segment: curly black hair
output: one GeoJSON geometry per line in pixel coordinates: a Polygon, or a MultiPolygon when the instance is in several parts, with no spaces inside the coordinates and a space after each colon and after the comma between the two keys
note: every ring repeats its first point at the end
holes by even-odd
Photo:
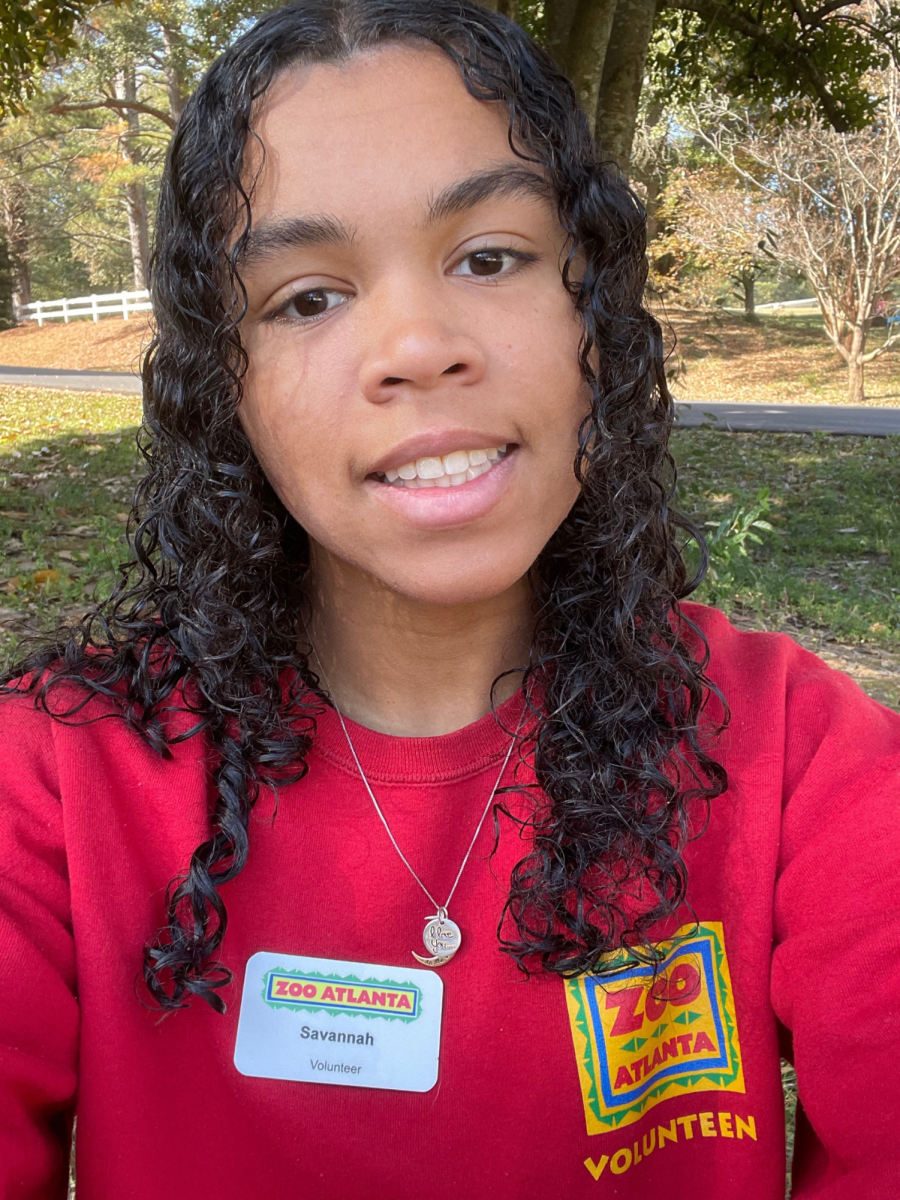
{"type": "Polygon", "coordinates": [[[261,788],[302,778],[323,693],[297,641],[296,615],[302,605],[307,538],[269,486],[237,417],[247,359],[239,331],[247,300],[237,267],[253,218],[245,160],[260,99],[279,73],[295,63],[333,63],[388,42],[429,44],[451,57],[471,95],[507,106],[511,148],[543,169],[554,190],[569,251],[562,278],[583,321],[580,365],[592,397],[574,464],[581,495],[532,570],[539,616],[524,683],[541,702],[528,741],[541,791],[528,824],[527,853],[515,868],[498,937],[523,968],[570,974],[607,970],[609,953],[624,946],[653,963],[649,929],[678,910],[686,898],[685,850],[696,800],[705,807],[727,784],[723,767],[710,756],[700,718],[710,693],[705,642],[677,607],[703,575],[702,537],[670,507],[676,472],[667,448],[673,417],[661,327],[642,305],[646,273],[644,213],[615,168],[601,162],[571,85],[517,24],[463,0],[301,0],[264,17],[214,63],[186,107],[170,146],[160,199],[151,283],[156,332],[143,366],[145,418],[139,442],[148,470],[139,488],[131,533],[134,554],[112,595],[77,623],[24,658],[3,679],[5,690],[26,690],[58,721],[90,720],[89,703],[100,696],[162,756],[172,753],[167,711],[179,706],[196,715],[187,736],[208,738],[217,760],[209,834],[166,896],[166,926],[144,949],[144,976],[152,998],[164,1009],[182,1008],[193,994],[222,1012],[220,990],[232,973],[216,959],[228,924],[222,891],[247,861],[249,816],[261,788]],[[692,538],[701,546],[701,569],[690,579],[682,548],[692,538]]]}

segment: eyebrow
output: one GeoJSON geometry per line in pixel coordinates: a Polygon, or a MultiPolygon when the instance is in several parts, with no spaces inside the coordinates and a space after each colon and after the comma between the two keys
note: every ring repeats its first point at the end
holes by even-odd
{"type": "MultiPolygon", "coordinates": [[[[520,164],[503,164],[482,170],[449,185],[429,201],[425,225],[432,225],[461,214],[492,198],[519,197],[546,201],[553,199],[552,187],[543,175],[520,164]]],[[[290,249],[329,246],[351,246],[357,232],[329,213],[304,216],[284,217],[262,222],[247,234],[240,256],[240,264],[245,270],[290,249]]]]}
{"type": "Polygon", "coordinates": [[[327,214],[318,214],[309,216],[286,217],[262,222],[248,233],[240,254],[241,267],[253,266],[288,249],[305,248],[329,245],[334,246],[349,246],[354,240],[355,231],[345,225],[335,217],[327,214]]]}
{"type": "Polygon", "coordinates": [[[445,188],[430,201],[427,223],[433,224],[461,214],[492,198],[518,197],[545,201],[553,199],[553,190],[544,175],[519,164],[502,164],[476,173],[445,188]]]}

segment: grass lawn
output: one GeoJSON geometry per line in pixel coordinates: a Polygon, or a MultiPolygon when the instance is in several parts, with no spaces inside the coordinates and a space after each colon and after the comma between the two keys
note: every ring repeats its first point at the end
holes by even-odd
{"type": "Polygon", "coordinates": [[[21,634],[39,624],[46,625],[84,609],[98,589],[101,593],[110,587],[116,564],[126,555],[125,524],[139,469],[133,437],[140,417],[140,398],[102,394],[1,387],[0,392],[0,658],[6,658],[21,634]]]}
{"type": "Polygon", "coordinates": [[[705,582],[697,598],[718,604],[742,626],[784,630],[848,673],[881,702],[900,708],[900,438],[833,437],[825,434],[730,433],[698,428],[677,433],[672,444],[679,467],[681,507],[702,524],[750,503],[761,489],[769,488],[772,533],[761,533],[762,541],[746,560],[738,560],[732,584],[724,593],[713,581],[705,582]]]}

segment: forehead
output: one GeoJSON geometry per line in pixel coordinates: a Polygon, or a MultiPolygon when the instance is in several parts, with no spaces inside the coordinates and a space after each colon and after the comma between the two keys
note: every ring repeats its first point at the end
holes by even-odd
{"type": "MultiPolygon", "coordinates": [[[[440,50],[404,45],[390,45],[337,64],[300,65],[283,73],[268,90],[254,127],[266,152],[254,194],[255,217],[275,212],[320,211],[355,220],[360,212],[425,206],[434,193],[454,180],[497,162],[519,162],[507,143],[508,115],[505,105],[476,100],[467,91],[454,64],[440,50]]],[[[260,167],[260,156],[251,143],[250,166],[253,172],[260,167]]]]}

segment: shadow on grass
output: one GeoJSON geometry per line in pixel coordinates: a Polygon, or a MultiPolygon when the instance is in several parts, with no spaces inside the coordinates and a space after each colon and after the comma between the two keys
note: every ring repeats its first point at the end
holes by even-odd
{"type": "Polygon", "coordinates": [[[109,433],[73,435],[68,432],[55,437],[24,440],[0,450],[0,662],[8,661],[20,639],[55,627],[63,621],[88,609],[96,596],[108,593],[116,579],[116,568],[129,554],[125,533],[127,517],[141,469],[134,441],[136,430],[131,428],[109,433]]]}

